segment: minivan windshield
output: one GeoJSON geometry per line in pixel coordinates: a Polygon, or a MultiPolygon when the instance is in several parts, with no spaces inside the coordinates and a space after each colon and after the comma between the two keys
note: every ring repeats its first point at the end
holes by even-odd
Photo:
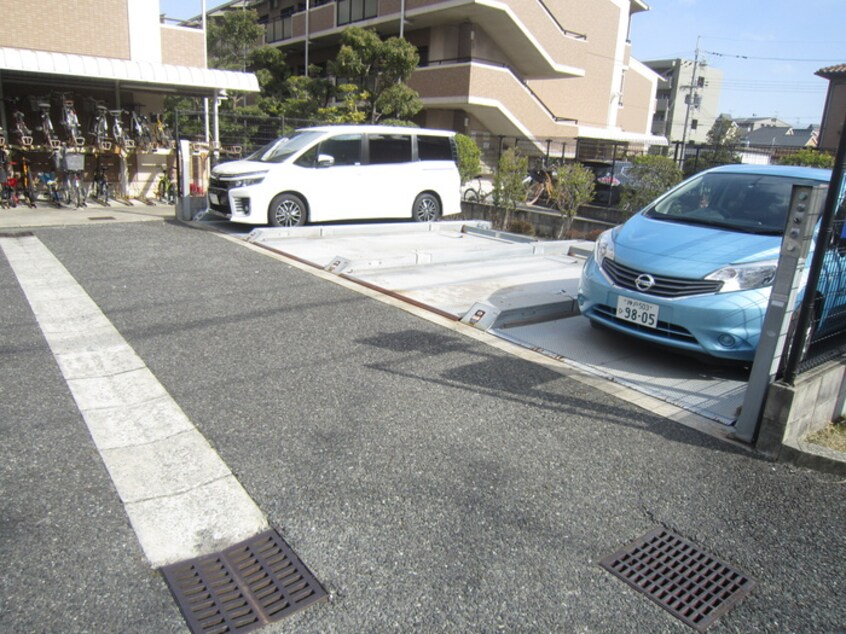
{"type": "Polygon", "coordinates": [[[779,235],[783,232],[788,212],[793,185],[797,183],[796,179],[779,176],[755,174],[724,173],[707,173],[688,181],[665,197],[660,199],[645,212],[645,216],[666,221],[718,227],[735,231],[779,235]]]}
{"type": "Polygon", "coordinates": [[[266,145],[255,152],[247,156],[245,160],[271,163],[281,163],[304,148],[323,135],[323,132],[311,131],[297,132],[290,137],[281,137],[266,145]]]}

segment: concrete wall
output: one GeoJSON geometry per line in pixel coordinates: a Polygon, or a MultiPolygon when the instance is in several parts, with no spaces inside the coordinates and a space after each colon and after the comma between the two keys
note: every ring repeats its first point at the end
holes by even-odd
{"type": "Polygon", "coordinates": [[[805,443],[803,439],[808,435],[843,417],[846,400],[846,360],[831,361],[798,376],[793,386],[781,383],[773,383],[768,392],[756,449],[776,459],[793,462],[805,466],[846,474],[846,457],[837,452],[805,443]]]}

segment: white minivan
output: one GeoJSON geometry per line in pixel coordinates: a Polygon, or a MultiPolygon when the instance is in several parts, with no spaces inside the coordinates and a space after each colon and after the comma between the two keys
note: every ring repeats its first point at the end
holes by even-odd
{"type": "Polygon", "coordinates": [[[423,223],[460,212],[460,180],[457,167],[454,132],[439,130],[371,125],[338,125],[300,129],[289,137],[280,138],[241,160],[218,164],[212,171],[208,190],[209,208],[235,222],[281,226],[299,226],[309,222],[340,221],[358,219],[412,218],[423,223]]]}

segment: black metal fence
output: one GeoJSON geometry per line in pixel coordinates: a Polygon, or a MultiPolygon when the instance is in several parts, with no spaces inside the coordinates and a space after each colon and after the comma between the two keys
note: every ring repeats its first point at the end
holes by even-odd
{"type": "Polygon", "coordinates": [[[596,161],[611,163],[647,153],[651,150],[646,144],[600,139],[575,138],[533,138],[529,137],[496,135],[485,133],[470,132],[469,136],[475,141],[481,152],[481,160],[487,171],[494,171],[503,152],[512,147],[528,158],[533,166],[550,166],[574,160],[585,162],[596,161]]]}
{"type": "MultiPolygon", "coordinates": [[[[320,121],[265,115],[250,115],[221,110],[218,115],[218,132],[220,141],[219,160],[230,160],[240,158],[256,150],[277,138],[291,133],[294,129],[320,124],[320,121]]],[[[177,138],[188,140],[198,147],[208,146],[209,150],[213,150],[211,141],[214,137],[213,113],[209,113],[209,121],[208,138],[206,134],[206,113],[202,111],[186,111],[178,110],[173,113],[173,129],[177,138]]]]}
{"type": "Polygon", "coordinates": [[[683,168],[687,176],[717,165],[734,162],[741,162],[747,164],[778,164],[793,155],[803,150],[817,151],[817,148],[809,147],[783,146],[758,146],[736,145],[716,146],[704,144],[687,144],[683,146],[681,142],[674,142],[664,149],[666,155],[672,158],[683,168]]]}
{"type": "Polygon", "coordinates": [[[791,384],[796,375],[809,370],[846,353],[846,135],[841,140],[825,203],[813,254],[808,265],[807,286],[800,306],[796,314],[790,345],[790,353],[785,360],[782,379],[791,384]]]}

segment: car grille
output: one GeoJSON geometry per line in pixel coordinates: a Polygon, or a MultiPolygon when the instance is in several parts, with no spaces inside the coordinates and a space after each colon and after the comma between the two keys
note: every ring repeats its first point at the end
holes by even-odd
{"type": "Polygon", "coordinates": [[[654,285],[647,290],[638,289],[635,280],[646,272],[630,268],[607,258],[602,261],[601,267],[603,271],[616,286],[648,295],[671,298],[705,294],[718,292],[722,285],[722,281],[669,277],[649,274],[654,280],[654,285]]]}
{"type": "Polygon", "coordinates": [[[230,183],[219,178],[212,176],[209,181],[209,188],[215,188],[220,189],[226,191],[230,183]]]}

